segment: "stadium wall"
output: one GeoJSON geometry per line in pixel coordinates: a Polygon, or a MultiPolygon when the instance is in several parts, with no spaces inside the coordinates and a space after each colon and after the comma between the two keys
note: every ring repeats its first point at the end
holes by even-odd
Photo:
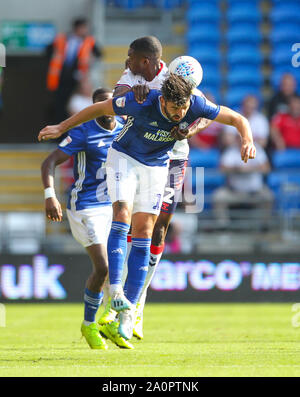
{"type": "MultiPolygon", "coordinates": [[[[198,256],[172,255],[164,256],[155,274],[148,292],[148,302],[295,302],[299,301],[300,279],[300,264],[299,257],[290,255],[247,255],[227,254],[223,255],[207,256],[203,259],[198,256]]],[[[42,254],[33,256],[27,255],[1,255],[0,270],[0,299],[1,303],[16,302],[81,302],[85,283],[91,269],[91,265],[86,255],[47,255],[42,254]]]]}

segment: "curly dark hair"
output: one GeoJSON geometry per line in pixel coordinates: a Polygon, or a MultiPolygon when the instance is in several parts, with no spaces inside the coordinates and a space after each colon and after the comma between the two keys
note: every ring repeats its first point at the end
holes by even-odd
{"type": "Polygon", "coordinates": [[[193,87],[192,84],[187,81],[182,77],[171,72],[170,75],[164,82],[161,89],[162,95],[166,102],[173,102],[176,106],[180,107],[185,105],[191,95],[193,87]]]}

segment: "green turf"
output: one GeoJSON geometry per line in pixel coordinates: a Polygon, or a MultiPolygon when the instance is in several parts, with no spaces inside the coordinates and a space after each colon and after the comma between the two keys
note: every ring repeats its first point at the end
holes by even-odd
{"type": "Polygon", "coordinates": [[[122,350],[109,342],[109,351],[96,351],[89,348],[85,341],[80,339],[80,327],[83,307],[77,304],[6,304],[7,318],[6,327],[0,327],[0,376],[98,376],[102,377],[117,376],[236,376],[300,376],[300,328],[292,327],[292,304],[146,304],[143,341],[133,340],[135,350],[122,350]]]}

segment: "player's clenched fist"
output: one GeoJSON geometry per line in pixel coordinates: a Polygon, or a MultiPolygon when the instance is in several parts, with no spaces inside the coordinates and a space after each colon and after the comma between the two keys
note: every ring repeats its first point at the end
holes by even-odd
{"type": "Polygon", "coordinates": [[[252,141],[250,142],[242,142],[241,149],[241,158],[246,164],[248,160],[249,159],[254,159],[256,155],[256,149],[252,141]]]}
{"type": "Polygon", "coordinates": [[[58,124],[59,125],[55,125],[47,126],[40,131],[38,136],[38,140],[40,141],[58,138],[59,137],[61,136],[63,132],[60,125],[58,124]]]}

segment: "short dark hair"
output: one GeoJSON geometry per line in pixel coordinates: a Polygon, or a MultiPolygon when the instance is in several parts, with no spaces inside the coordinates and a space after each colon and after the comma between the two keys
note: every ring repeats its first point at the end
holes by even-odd
{"type": "Polygon", "coordinates": [[[93,103],[97,102],[97,98],[102,95],[110,93],[111,93],[113,92],[109,89],[105,88],[97,88],[93,93],[92,97],[93,103]]]}
{"type": "Polygon", "coordinates": [[[75,21],[74,19],[72,24],[73,30],[75,30],[79,27],[83,25],[86,25],[88,23],[87,19],[82,17],[83,18],[76,18],[75,21]]]}
{"type": "Polygon", "coordinates": [[[159,40],[154,36],[144,36],[146,37],[142,37],[135,40],[130,44],[130,48],[136,52],[146,57],[152,57],[161,56],[162,52],[162,46],[159,40]]]}
{"type": "Polygon", "coordinates": [[[181,76],[171,73],[170,75],[163,83],[161,90],[163,98],[168,102],[173,102],[176,106],[180,107],[185,105],[185,104],[191,96],[193,87],[191,83],[187,81],[181,76]]]}

